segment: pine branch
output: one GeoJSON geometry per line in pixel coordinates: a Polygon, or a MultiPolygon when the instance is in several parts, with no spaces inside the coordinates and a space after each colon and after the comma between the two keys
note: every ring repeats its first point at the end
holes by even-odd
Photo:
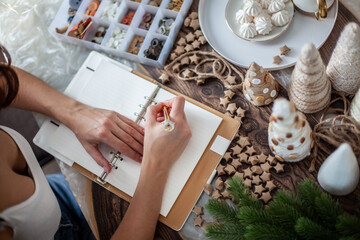
{"type": "Polygon", "coordinates": [[[268,206],[266,210],[270,216],[272,216],[273,221],[274,225],[279,225],[283,227],[284,228],[290,229],[294,232],[294,226],[299,218],[303,216],[302,212],[306,210],[302,210],[300,206],[295,201],[291,202],[291,198],[289,194],[287,198],[286,195],[290,193],[288,193],[282,190],[280,190],[275,196],[273,200],[268,206]],[[278,194],[280,194],[279,196],[278,198],[278,194]]]}
{"type": "Polygon", "coordinates": [[[316,197],[315,200],[316,212],[320,219],[323,226],[333,230],[335,230],[335,227],[337,219],[341,211],[339,204],[333,200],[331,196],[325,193],[322,193],[320,197],[316,197]]]}
{"type": "Polygon", "coordinates": [[[239,224],[240,226],[239,220],[237,217],[238,211],[237,207],[232,206],[228,204],[224,201],[221,201],[213,199],[209,199],[206,205],[205,206],[206,210],[216,219],[225,224],[239,224]]]}
{"type": "Polygon", "coordinates": [[[295,233],[290,232],[283,228],[279,226],[277,226],[270,224],[251,224],[253,225],[248,225],[246,228],[246,232],[245,236],[246,240],[265,240],[263,239],[270,240],[281,240],[292,239],[296,239],[296,235],[293,234],[295,233]]]}
{"type": "Polygon", "coordinates": [[[308,179],[304,179],[304,181],[300,182],[297,187],[300,198],[302,198],[304,206],[305,214],[305,216],[311,219],[317,218],[316,215],[316,211],[315,200],[316,198],[321,196],[321,192],[322,193],[320,189],[312,180],[308,179]]]}
{"type": "Polygon", "coordinates": [[[347,214],[343,214],[339,216],[338,215],[338,220],[336,226],[336,230],[343,236],[351,237],[355,237],[355,239],[360,239],[360,219],[357,217],[347,214]]]}
{"type": "Polygon", "coordinates": [[[228,190],[230,193],[234,198],[234,202],[240,207],[245,206],[249,206],[257,208],[262,208],[263,206],[262,202],[254,196],[253,195],[251,191],[244,183],[242,179],[237,177],[233,177],[228,180],[229,187],[228,190]]]}
{"type": "Polygon", "coordinates": [[[325,239],[323,240],[337,239],[337,235],[335,233],[311,220],[308,218],[302,217],[300,218],[299,218],[295,226],[295,229],[298,234],[303,238],[309,240],[318,240],[325,239]]]}
{"type": "Polygon", "coordinates": [[[210,239],[227,240],[245,240],[244,234],[246,230],[242,227],[236,224],[212,224],[208,226],[207,227],[205,236],[210,239]]]}
{"type": "Polygon", "coordinates": [[[237,216],[242,225],[245,226],[252,224],[261,224],[272,223],[273,221],[271,217],[261,208],[250,207],[248,206],[244,206],[239,209],[238,214],[237,216]]]}

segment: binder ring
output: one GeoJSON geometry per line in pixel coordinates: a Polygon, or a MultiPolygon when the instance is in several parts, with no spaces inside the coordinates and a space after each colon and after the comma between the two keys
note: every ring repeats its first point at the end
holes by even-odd
{"type": "Polygon", "coordinates": [[[141,104],[139,104],[140,109],[141,108],[145,108],[145,105],[141,104]]]}
{"type": "Polygon", "coordinates": [[[156,104],[159,102],[156,102],[153,98],[146,96],[144,96],[144,100],[145,99],[152,103],[156,104]]]}
{"type": "Polygon", "coordinates": [[[134,112],[134,115],[140,118],[140,119],[144,119],[145,120],[144,116],[143,116],[136,112],[134,112]]]}

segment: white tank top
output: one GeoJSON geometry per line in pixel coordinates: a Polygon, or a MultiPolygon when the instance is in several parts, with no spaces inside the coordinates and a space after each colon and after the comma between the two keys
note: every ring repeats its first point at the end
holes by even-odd
{"type": "Polygon", "coordinates": [[[53,238],[59,226],[61,218],[61,211],[56,198],[50,187],[42,170],[39,165],[33,152],[29,144],[24,137],[17,132],[9,128],[0,125],[0,128],[10,135],[17,144],[25,159],[35,183],[35,192],[27,200],[6,209],[2,212],[0,212],[0,229],[6,226],[12,228],[15,240],[26,239],[47,240],[53,238]]]}

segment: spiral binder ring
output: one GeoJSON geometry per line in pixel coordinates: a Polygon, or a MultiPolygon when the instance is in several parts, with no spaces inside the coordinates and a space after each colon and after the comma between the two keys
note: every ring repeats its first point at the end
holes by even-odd
{"type": "MultiPolygon", "coordinates": [[[[115,168],[116,170],[117,168],[116,164],[117,162],[118,161],[122,161],[123,159],[120,152],[115,152],[110,162],[111,169],[115,168]]],[[[106,184],[106,181],[105,180],[108,174],[107,172],[103,171],[103,172],[98,178],[97,176],[97,181],[101,183],[102,184],[106,184]]]]}

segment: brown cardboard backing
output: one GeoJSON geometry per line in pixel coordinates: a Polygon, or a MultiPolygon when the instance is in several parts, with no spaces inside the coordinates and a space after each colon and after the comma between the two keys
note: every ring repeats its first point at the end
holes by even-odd
{"type": "MultiPolygon", "coordinates": [[[[178,231],[180,230],[201,194],[204,186],[221,159],[222,156],[210,150],[215,138],[219,135],[229,140],[232,140],[236,134],[240,126],[240,122],[226,115],[180,93],[165,86],[162,86],[162,88],[176,95],[180,95],[185,97],[186,101],[190,102],[222,118],[223,119],[220,125],[211,140],[180,194],[166,217],[160,215],[159,220],[171,228],[178,231]]],[[[94,181],[123,199],[130,202],[131,197],[118,189],[109,184],[103,185],[96,180],[97,176],[74,162],[73,167],[87,177],[94,181]]],[[[147,76],[135,71],[131,71],[135,74],[143,78],[156,84],[160,84],[159,83],[147,76]]]]}

